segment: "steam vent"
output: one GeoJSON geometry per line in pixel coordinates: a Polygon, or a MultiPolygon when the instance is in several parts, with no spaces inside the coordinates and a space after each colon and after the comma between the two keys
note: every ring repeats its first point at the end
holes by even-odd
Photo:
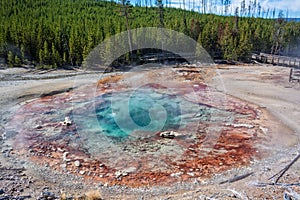
{"type": "Polygon", "coordinates": [[[131,187],[162,185],[171,185],[178,182],[207,179],[216,174],[234,168],[249,165],[252,160],[259,159],[265,151],[262,144],[268,140],[265,133],[268,129],[265,111],[257,106],[217,91],[207,85],[211,78],[216,76],[215,71],[209,68],[193,68],[177,67],[179,68],[157,69],[102,76],[97,83],[82,86],[67,92],[52,95],[48,95],[26,102],[19,107],[9,122],[8,128],[18,133],[14,141],[17,154],[39,164],[48,166],[53,170],[70,173],[91,180],[112,185],[125,185],[131,187]]]}

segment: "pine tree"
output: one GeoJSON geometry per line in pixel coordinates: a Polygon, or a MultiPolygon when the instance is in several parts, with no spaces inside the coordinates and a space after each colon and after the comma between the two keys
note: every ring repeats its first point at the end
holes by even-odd
{"type": "Polygon", "coordinates": [[[49,49],[47,41],[44,41],[43,50],[43,54],[41,55],[43,55],[42,59],[42,63],[47,64],[51,63],[50,62],[49,58],[50,58],[49,50],[48,47],[49,49]]]}
{"type": "MultiPolygon", "coordinates": [[[[38,63],[48,65],[81,65],[83,58],[89,51],[106,38],[110,37],[122,31],[142,27],[164,27],[181,32],[192,37],[200,42],[211,52],[217,52],[221,50],[226,58],[233,59],[248,52],[248,48],[242,48],[241,44],[248,40],[251,44],[250,49],[258,52],[273,53],[278,53],[284,50],[297,51],[296,45],[300,39],[300,23],[285,22],[280,24],[275,20],[262,19],[256,18],[251,19],[244,16],[253,16],[256,12],[258,17],[271,18],[277,13],[284,14],[273,9],[262,8],[257,0],[252,0],[246,5],[246,0],[242,0],[237,15],[246,17],[235,23],[232,17],[200,14],[202,7],[202,12],[207,13],[212,9],[207,6],[216,4],[212,7],[222,4],[222,9],[218,14],[230,14],[229,9],[231,0],[204,0],[198,1],[204,6],[199,6],[199,13],[179,9],[167,8],[171,1],[165,2],[166,5],[162,5],[164,1],[156,0],[157,8],[149,8],[149,5],[153,4],[155,0],[141,0],[146,7],[131,7],[129,0],[121,0],[108,2],[104,1],[85,0],[83,1],[53,0],[35,1],[31,0],[23,1],[5,0],[0,2],[0,56],[6,58],[11,66],[15,64],[17,56],[21,63],[38,63]],[[113,11],[119,2],[121,8],[117,12],[113,11]],[[20,53],[10,47],[19,47],[20,53]],[[120,18],[117,13],[121,13],[124,17],[120,18]],[[229,26],[226,31],[225,23],[229,26]],[[200,33],[198,29],[200,23],[200,33]],[[122,14],[126,13],[127,17],[122,14]]],[[[194,0],[183,0],[180,4],[194,4],[194,0]]],[[[114,51],[112,46],[109,51],[114,51]]]]}
{"type": "Polygon", "coordinates": [[[201,29],[200,22],[197,20],[194,19],[194,17],[191,21],[191,23],[190,36],[196,41],[198,41],[199,33],[200,35],[201,29]]]}
{"type": "Polygon", "coordinates": [[[9,67],[14,67],[15,63],[15,58],[14,54],[10,51],[9,50],[7,57],[7,62],[9,67]]]}
{"type": "Polygon", "coordinates": [[[13,67],[14,65],[14,67],[18,67],[21,66],[21,62],[20,58],[16,55],[15,54],[14,61],[13,67]]]}
{"type": "Polygon", "coordinates": [[[242,61],[249,61],[252,50],[252,46],[250,42],[249,34],[247,32],[243,34],[241,34],[241,36],[237,52],[237,54],[239,57],[238,59],[242,61]]]}
{"type": "Polygon", "coordinates": [[[156,0],[156,6],[158,7],[159,21],[159,27],[163,28],[164,26],[164,11],[163,4],[162,0],[156,0]]]}

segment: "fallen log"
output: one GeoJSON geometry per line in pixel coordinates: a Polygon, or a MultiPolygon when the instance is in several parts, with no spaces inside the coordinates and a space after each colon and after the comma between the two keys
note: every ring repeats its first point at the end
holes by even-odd
{"type": "Polygon", "coordinates": [[[249,172],[251,173],[243,174],[245,175],[236,176],[230,179],[220,182],[219,184],[230,183],[231,183],[244,179],[253,174],[255,173],[253,172],[249,172]]]}
{"type": "Polygon", "coordinates": [[[1,169],[0,167],[0,171],[23,171],[26,169],[24,168],[8,168],[2,167],[1,169]]]}
{"type": "Polygon", "coordinates": [[[289,164],[277,173],[268,179],[268,180],[272,179],[277,176],[279,177],[275,180],[274,184],[275,183],[276,184],[280,179],[296,161],[300,158],[300,154],[298,154],[289,164]]]}

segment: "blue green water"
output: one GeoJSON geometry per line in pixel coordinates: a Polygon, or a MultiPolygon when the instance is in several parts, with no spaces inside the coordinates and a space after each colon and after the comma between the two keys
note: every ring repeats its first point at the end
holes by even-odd
{"type": "Polygon", "coordinates": [[[181,117],[181,108],[180,103],[183,102],[181,98],[174,95],[158,93],[151,89],[147,88],[141,88],[133,91],[105,94],[97,97],[97,100],[101,103],[96,103],[96,115],[103,134],[109,137],[118,138],[126,138],[134,131],[145,131],[154,132],[168,130],[175,130],[179,128],[182,120],[181,117]]]}

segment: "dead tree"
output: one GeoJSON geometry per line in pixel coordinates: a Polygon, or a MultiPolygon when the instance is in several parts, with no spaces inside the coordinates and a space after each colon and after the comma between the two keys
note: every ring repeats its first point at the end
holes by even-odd
{"type": "Polygon", "coordinates": [[[283,47],[284,35],[284,27],[285,23],[283,19],[283,13],[284,12],[280,11],[277,19],[275,25],[275,32],[273,38],[273,42],[271,50],[271,54],[275,55],[279,55],[279,54],[283,47]]]}
{"type": "Polygon", "coordinates": [[[129,19],[130,19],[129,15],[132,9],[132,5],[131,5],[129,0],[119,0],[119,6],[120,10],[119,10],[121,17],[122,15],[125,19],[125,21],[128,37],[128,43],[130,51],[130,58],[132,58],[131,54],[133,49],[132,48],[132,38],[130,28],[129,19]]]}

